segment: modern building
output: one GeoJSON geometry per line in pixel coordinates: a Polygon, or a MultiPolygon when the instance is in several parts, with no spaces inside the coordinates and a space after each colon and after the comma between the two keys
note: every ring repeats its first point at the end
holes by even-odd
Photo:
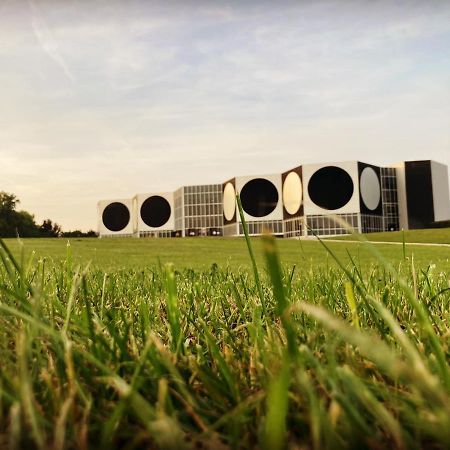
{"type": "Polygon", "coordinates": [[[398,200],[399,210],[399,226],[404,229],[412,229],[427,228],[437,222],[450,220],[450,207],[448,173],[447,166],[434,161],[426,160],[423,161],[409,161],[400,163],[395,166],[397,179],[398,200]]]}
{"type": "Polygon", "coordinates": [[[355,161],[330,164],[320,164],[304,165],[302,169],[304,184],[304,222],[307,228],[303,230],[304,234],[330,235],[345,234],[349,232],[348,227],[361,232],[383,231],[381,172],[379,167],[355,161]]]}
{"type": "Polygon", "coordinates": [[[273,175],[255,176],[240,176],[229,180],[222,185],[223,191],[223,210],[224,216],[223,235],[230,236],[242,235],[244,232],[240,216],[237,209],[236,202],[236,194],[239,193],[243,211],[243,215],[250,235],[258,235],[267,230],[276,235],[283,236],[283,211],[281,191],[281,174],[271,174],[273,175]]]}
{"type": "Polygon", "coordinates": [[[172,237],[175,233],[175,218],[174,195],[171,191],[167,193],[147,194],[137,194],[133,199],[133,234],[138,237],[172,237]]]}
{"type": "Polygon", "coordinates": [[[101,237],[120,236],[152,237],[195,236],[241,236],[244,232],[236,201],[236,194],[240,197],[244,216],[250,235],[259,235],[266,230],[280,237],[319,236],[346,234],[353,230],[360,232],[391,231],[402,229],[431,227],[450,219],[450,198],[447,166],[430,160],[404,162],[388,167],[381,167],[358,161],[301,165],[279,174],[234,177],[221,184],[183,186],[172,193],[140,194],[129,200],[100,201],[98,205],[99,217],[99,233],[101,237]]]}
{"type": "Polygon", "coordinates": [[[98,228],[99,236],[104,237],[125,237],[133,235],[133,214],[132,199],[118,199],[116,200],[103,200],[98,202],[98,228]]]}
{"type": "Polygon", "coordinates": [[[207,185],[198,185],[184,186],[178,189],[174,193],[175,215],[175,227],[176,235],[180,237],[191,236],[221,236],[223,232],[222,184],[209,184],[207,185]]]}

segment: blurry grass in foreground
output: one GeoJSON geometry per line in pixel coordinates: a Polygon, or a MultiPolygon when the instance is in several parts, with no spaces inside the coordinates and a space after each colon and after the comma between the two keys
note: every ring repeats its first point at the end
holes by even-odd
{"type": "Polygon", "coordinates": [[[41,258],[32,259],[18,249],[16,258],[2,242],[0,251],[0,448],[164,448],[264,448],[269,449],[296,448],[312,449],[365,448],[446,448],[450,447],[449,275],[430,266],[417,269],[413,259],[407,258],[393,268],[376,249],[368,248],[377,264],[362,267],[354,257],[342,262],[331,246],[324,250],[335,263],[307,269],[281,266],[276,241],[267,235],[260,242],[266,271],[255,257],[254,272],[213,266],[204,270],[181,269],[167,264],[141,270],[131,269],[108,273],[96,267],[87,268],[76,263],[69,246],[64,261],[49,265],[41,258]]]}

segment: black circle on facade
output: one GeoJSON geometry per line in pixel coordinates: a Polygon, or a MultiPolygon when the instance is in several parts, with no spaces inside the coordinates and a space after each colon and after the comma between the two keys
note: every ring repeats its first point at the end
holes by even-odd
{"type": "Polygon", "coordinates": [[[240,193],[240,197],[243,209],[248,214],[254,217],[261,217],[266,216],[275,210],[278,203],[279,197],[278,191],[273,183],[266,179],[257,178],[249,181],[245,184],[240,193]]]}
{"type": "Polygon", "coordinates": [[[116,232],[123,230],[128,224],[130,220],[130,214],[129,210],[126,205],[120,202],[114,202],[105,207],[102,216],[102,221],[104,225],[107,229],[111,231],[116,232]]]}
{"type": "Polygon", "coordinates": [[[144,201],[140,209],[140,215],[144,223],[148,226],[153,228],[157,228],[162,226],[167,223],[171,215],[171,207],[168,201],[163,197],[156,195],[148,198],[144,201]]]}
{"type": "Polygon", "coordinates": [[[320,169],[315,172],[310,179],[308,185],[308,193],[310,198],[316,205],[328,210],[334,210],[344,207],[350,200],[354,191],[354,185],[351,177],[344,169],[334,166],[328,166],[320,169]]]}

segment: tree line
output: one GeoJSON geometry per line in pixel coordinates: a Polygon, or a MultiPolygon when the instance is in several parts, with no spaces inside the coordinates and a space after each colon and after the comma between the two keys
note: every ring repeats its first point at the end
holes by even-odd
{"type": "Polygon", "coordinates": [[[91,237],[96,237],[97,233],[92,230],[85,232],[79,230],[69,231],[63,231],[60,225],[50,219],[45,219],[41,224],[37,224],[33,215],[26,211],[18,211],[17,207],[20,201],[14,194],[0,191],[0,237],[91,237]]]}

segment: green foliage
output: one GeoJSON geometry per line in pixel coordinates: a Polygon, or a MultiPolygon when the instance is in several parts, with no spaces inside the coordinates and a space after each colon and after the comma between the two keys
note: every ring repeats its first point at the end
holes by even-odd
{"type": "Polygon", "coordinates": [[[14,237],[18,235],[26,237],[35,237],[39,235],[39,231],[32,215],[24,211],[16,211],[16,208],[19,201],[15,195],[0,191],[0,237],[14,237]]]}
{"type": "Polygon", "coordinates": [[[39,232],[40,236],[45,237],[57,237],[61,236],[62,230],[61,232],[61,228],[57,223],[53,223],[51,219],[45,219],[42,224],[39,228],[39,232]]]}
{"type": "MultiPolygon", "coordinates": [[[[285,448],[334,449],[344,448],[445,449],[450,445],[449,327],[450,285],[448,273],[431,268],[417,270],[409,257],[403,261],[401,247],[396,269],[380,255],[374,255],[376,263],[362,268],[354,258],[341,261],[334,248],[323,249],[342,265],[316,265],[312,271],[300,264],[296,271],[282,267],[277,247],[284,243],[265,236],[262,241],[241,242],[242,246],[258,244],[254,256],[255,265],[261,248],[266,267],[255,280],[252,266],[242,269],[214,265],[199,271],[163,265],[107,272],[97,267],[86,268],[78,266],[73,245],[66,247],[64,260],[49,262],[19,247],[13,252],[0,241],[0,448],[130,448],[201,448],[210,449],[285,448]]],[[[119,254],[123,255],[123,245],[117,240],[119,254]]]]}
{"type": "Polygon", "coordinates": [[[18,211],[17,214],[17,234],[21,237],[36,237],[40,236],[39,227],[36,225],[35,220],[33,215],[25,211],[18,211]]]}
{"type": "Polygon", "coordinates": [[[16,207],[19,202],[18,198],[13,194],[4,192],[5,191],[1,191],[0,194],[0,207],[2,211],[15,211],[16,207]]]}
{"type": "Polygon", "coordinates": [[[94,230],[90,230],[86,232],[84,232],[80,230],[74,230],[72,231],[61,231],[60,235],[61,237],[72,238],[76,238],[87,237],[89,238],[98,237],[98,233],[94,230]]]}
{"type": "Polygon", "coordinates": [[[34,216],[26,211],[16,211],[16,206],[20,202],[16,196],[12,194],[0,191],[0,238],[14,237],[18,236],[22,238],[37,237],[97,237],[97,233],[92,230],[85,232],[79,230],[64,232],[58,224],[49,219],[44,220],[40,226],[36,224],[34,216]]]}
{"type": "Polygon", "coordinates": [[[54,223],[49,219],[45,220],[41,226],[37,225],[33,215],[25,211],[16,211],[16,205],[20,202],[15,195],[1,191],[0,194],[0,238],[13,237],[17,236],[22,237],[58,237],[61,233],[61,228],[58,224],[54,223]]]}

